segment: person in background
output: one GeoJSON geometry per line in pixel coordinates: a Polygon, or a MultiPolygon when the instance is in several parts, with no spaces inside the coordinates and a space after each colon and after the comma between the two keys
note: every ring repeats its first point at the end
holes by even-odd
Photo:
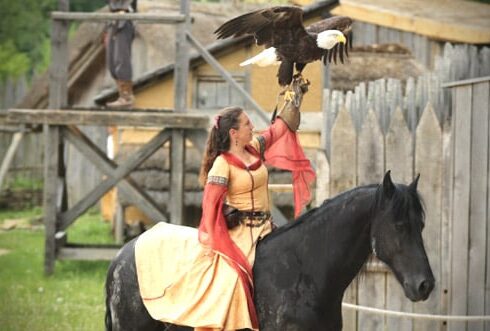
{"type": "MultiPolygon", "coordinates": [[[[107,107],[117,109],[132,108],[134,101],[132,76],[131,53],[131,46],[135,33],[135,29],[132,21],[124,20],[116,20],[109,23],[107,29],[107,33],[105,37],[106,53],[106,64],[117,85],[119,95],[117,100],[106,104],[107,107]]],[[[137,11],[137,0],[108,0],[109,10],[113,13],[131,13],[137,11]]]]}

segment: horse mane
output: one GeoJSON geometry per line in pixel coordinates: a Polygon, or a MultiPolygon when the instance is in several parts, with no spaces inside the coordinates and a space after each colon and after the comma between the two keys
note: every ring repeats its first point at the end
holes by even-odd
{"type": "MultiPolygon", "coordinates": [[[[327,214],[329,209],[341,203],[362,191],[375,188],[375,193],[373,197],[372,208],[372,213],[383,207],[383,184],[370,184],[368,185],[360,186],[340,193],[332,198],[325,199],[321,205],[310,209],[295,220],[284,225],[275,230],[262,240],[272,239],[301,225],[306,221],[309,222],[322,220],[326,217],[317,217],[312,219],[312,217],[318,213],[328,216],[327,214]]],[[[425,217],[425,211],[423,199],[418,192],[411,189],[406,185],[402,184],[394,184],[396,189],[391,199],[392,203],[392,207],[395,213],[401,215],[406,213],[410,210],[414,210],[422,215],[422,223],[425,217]]]]}
{"type": "Polygon", "coordinates": [[[275,230],[264,238],[263,240],[266,240],[270,238],[273,238],[299,226],[305,222],[317,221],[323,219],[323,217],[318,217],[314,219],[311,219],[312,216],[318,213],[324,214],[328,212],[329,209],[350,198],[361,191],[374,188],[381,185],[377,184],[372,184],[370,185],[360,186],[340,193],[332,198],[325,199],[321,205],[310,209],[300,216],[295,220],[284,225],[275,230]]]}

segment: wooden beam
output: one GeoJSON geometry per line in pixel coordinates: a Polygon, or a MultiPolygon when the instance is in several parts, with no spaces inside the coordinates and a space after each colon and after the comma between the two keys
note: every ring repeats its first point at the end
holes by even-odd
{"type": "MultiPolygon", "coordinates": [[[[48,275],[52,274],[54,270],[57,249],[56,244],[55,234],[57,230],[59,208],[61,208],[63,193],[59,191],[59,187],[63,188],[63,178],[60,178],[60,162],[64,162],[59,153],[62,148],[62,144],[59,127],[44,125],[44,182],[43,205],[45,228],[45,251],[44,272],[48,275]]],[[[60,108],[66,106],[68,99],[67,83],[68,79],[68,23],[63,21],[53,21],[51,29],[51,61],[49,71],[49,108],[60,108]]]]}
{"type": "Polygon", "coordinates": [[[95,154],[101,162],[107,163],[106,167],[115,169],[109,174],[109,178],[105,179],[90,192],[83,199],[78,202],[68,211],[60,215],[60,228],[63,230],[73,223],[77,218],[88,210],[92,206],[106,193],[122,179],[127,176],[160,148],[170,137],[170,131],[162,131],[146,144],[133,154],[122,164],[119,166],[107,158],[104,162],[105,154],[94,144],[76,127],[68,127],[62,131],[66,139],[91,160],[94,160],[95,154]]]}
{"type": "Polygon", "coordinates": [[[148,127],[196,129],[197,128],[207,128],[209,123],[208,116],[196,114],[183,114],[163,112],[139,112],[117,111],[93,111],[75,110],[53,109],[46,110],[32,109],[8,109],[7,120],[12,123],[25,123],[38,124],[61,125],[82,125],[105,126],[139,126],[148,127]]]}
{"type": "MultiPolygon", "coordinates": [[[[117,170],[117,164],[111,160],[77,128],[70,128],[67,134],[71,143],[83,154],[104,174],[111,178],[113,177],[117,170]]],[[[153,222],[164,221],[167,219],[159,207],[148,194],[137,185],[130,177],[126,177],[119,182],[116,186],[120,189],[119,193],[126,195],[133,204],[139,207],[153,222]]],[[[156,144],[160,141],[167,139],[167,132],[158,135],[152,142],[156,144]]],[[[72,216],[63,215],[66,222],[70,221],[73,222],[72,216]]],[[[151,151],[149,146],[148,150],[144,150],[145,153],[151,151]]],[[[62,223],[62,226],[66,227],[68,223],[62,223]]],[[[126,171],[122,168],[120,174],[126,171]]],[[[88,204],[88,201],[83,204],[88,204]]]]}
{"type": "Polygon", "coordinates": [[[44,155],[49,155],[49,157],[45,157],[44,166],[43,204],[44,219],[45,225],[45,256],[44,271],[48,276],[54,272],[54,268],[56,256],[56,245],[55,238],[57,218],[57,194],[58,180],[57,167],[59,160],[58,147],[60,135],[58,127],[50,127],[46,126],[44,130],[44,155]]]}
{"type": "Polygon", "coordinates": [[[90,260],[94,261],[99,260],[104,260],[111,261],[116,255],[120,248],[115,246],[113,247],[101,247],[79,246],[75,246],[69,245],[60,248],[58,252],[58,259],[63,260],[90,260]]]}
{"type": "Polygon", "coordinates": [[[181,0],[180,5],[180,14],[187,18],[179,24],[175,30],[175,45],[176,49],[175,54],[174,83],[174,107],[176,112],[179,113],[185,112],[187,107],[187,89],[189,65],[189,46],[186,39],[187,32],[191,28],[189,12],[190,12],[190,0],[181,0]]]}
{"type": "Polygon", "coordinates": [[[23,136],[23,132],[15,132],[13,135],[12,140],[6,153],[2,161],[0,168],[0,192],[2,189],[3,183],[6,176],[11,163],[14,157],[16,151],[21,141],[23,136]]]}
{"type": "Polygon", "coordinates": [[[115,13],[104,13],[82,12],[58,12],[56,11],[51,13],[51,19],[59,21],[84,21],[104,23],[108,21],[119,20],[129,20],[145,24],[145,23],[152,24],[175,24],[183,22],[185,19],[185,15],[164,15],[158,14],[136,13],[127,13],[123,14],[115,13]]]}
{"type": "Polygon", "coordinates": [[[355,20],[419,34],[435,39],[454,42],[461,42],[471,44],[490,44],[490,12],[487,4],[464,1],[446,1],[400,0],[396,1],[388,0],[342,0],[340,5],[332,10],[331,14],[348,16],[355,20]]]}
{"type": "Polygon", "coordinates": [[[202,153],[204,153],[206,146],[208,134],[208,131],[204,129],[201,129],[197,130],[187,130],[186,133],[186,138],[188,138],[197,149],[202,153]]]}
{"type": "Polygon", "coordinates": [[[185,136],[183,130],[176,130],[174,129],[172,133],[171,154],[171,165],[170,188],[170,204],[169,208],[171,217],[170,221],[174,224],[182,225],[184,224],[183,219],[184,184],[185,166],[185,136]]]}
{"type": "Polygon", "coordinates": [[[268,189],[271,191],[280,193],[281,192],[292,192],[293,190],[293,185],[291,184],[268,184],[268,189]]]}
{"type": "Polygon", "coordinates": [[[261,119],[269,126],[270,121],[269,117],[260,106],[245,89],[236,82],[226,69],[223,68],[219,63],[206,49],[199,41],[192,36],[192,34],[188,33],[187,38],[194,47],[208,63],[212,67],[234,88],[252,105],[253,109],[261,119]]]}

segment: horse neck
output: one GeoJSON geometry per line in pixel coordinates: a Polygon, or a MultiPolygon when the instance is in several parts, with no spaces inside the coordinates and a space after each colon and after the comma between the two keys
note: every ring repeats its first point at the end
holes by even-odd
{"type": "Polygon", "coordinates": [[[376,189],[369,187],[365,187],[340,196],[334,199],[324,207],[319,207],[310,220],[306,218],[302,225],[305,239],[303,253],[303,261],[310,261],[310,266],[305,265],[305,268],[312,270],[318,275],[318,279],[328,282],[325,286],[344,290],[360,270],[370,253],[370,229],[372,218],[372,205],[376,189]],[[320,254],[326,257],[326,263],[320,264],[317,259],[310,258],[319,254],[318,248],[322,248],[320,254]]]}

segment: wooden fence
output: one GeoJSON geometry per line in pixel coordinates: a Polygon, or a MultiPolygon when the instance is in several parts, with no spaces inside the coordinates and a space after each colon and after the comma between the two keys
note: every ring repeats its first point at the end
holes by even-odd
{"type": "MultiPolygon", "coordinates": [[[[437,59],[434,71],[405,83],[391,79],[384,79],[359,85],[355,90],[347,93],[325,90],[322,138],[323,149],[318,156],[317,202],[355,186],[380,182],[385,172],[390,169],[395,181],[409,183],[417,173],[421,173],[419,188],[426,205],[426,225],[423,235],[428,255],[436,280],[436,288],[428,301],[412,304],[405,296],[394,276],[383,267],[370,268],[358,279],[352,283],[345,295],[344,301],[372,307],[399,311],[432,314],[482,315],[490,312],[490,295],[484,291],[490,284],[483,279],[489,266],[488,237],[486,225],[488,221],[488,147],[489,141],[488,120],[488,84],[476,92],[452,96],[450,89],[443,88],[443,84],[458,76],[461,69],[453,64],[445,56],[437,59]],[[471,116],[471,105],[479,105],[477,116],[471,116]],[[472,197],[481,193],[478,199],[472,197]],[[469,100],[469,105],[462,105],[469,100]]],[[[447,330],[484,330],[482,322],[463,323],[402,319],[344,310],[344,330],[447,330]]],[[[454,52],[453,46],[448,46],[445,51],[454,52]]]]}
{"type": "MultiPolygon", "coordinates": [[[[8,187],[15,178],[21,178],[25,180],[41,181],[43,176],[42,165],[43,155],[42,138],[40,132],[28,132],[18,126],[7,125],[0,120],[0,165],[2,162],[3,158],[7,153],[12,142],[13,133],[23,130],[24,132],[8,169],[8,175],[5,182],[8,187]]],[[[27,90],[27,80],[24,76],[16,79],[10,78],[5,81],[0,83],[0,115],[5,115],[8,108],[13,107],[23,98],[27,90]]]]}
{"type": "Polygon", "coordinates": [[[353,33],[354,37],[353,42],[354,46],[377,44],[393,43],[403,45],[409,49],[416,59],[428,69],[434,69],[437,64],[434,60],[442,54],[455,65],[455,69],[458,73],[454,80],[458,80],[489,75],[490,68],[490,48],[486,47],[479,47],[472,45],[462,44],[453,46],[448,43],[431,39],[416,33],[399,30],[374,24],[356,21],[353,25],[353,33]]]}

